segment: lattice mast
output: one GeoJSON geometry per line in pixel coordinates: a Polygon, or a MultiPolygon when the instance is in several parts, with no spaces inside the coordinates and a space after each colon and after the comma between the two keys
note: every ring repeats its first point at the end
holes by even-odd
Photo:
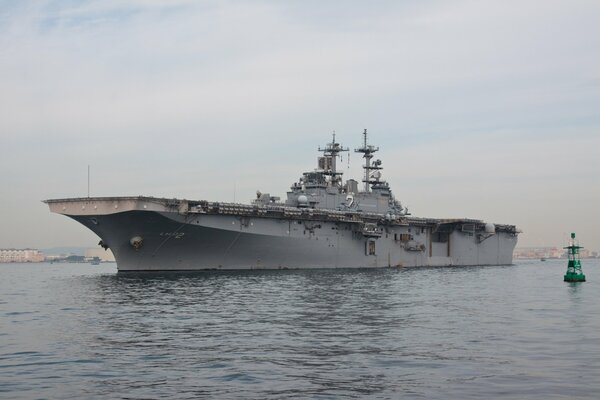
{"type": "Polygon", "coordinates": [[[373,158],[373,154],[379,150],[379,148],[368,144],[367,139],[367,129],[364,129],[363,135],[364,137],[363,147],[355,149],[355,152],[359,153],[363,153],[363,158],[365,158],[365,163],[363,167],[364,171],[364,179],[361,181],[364,182],[364,192],[370,192],[370,184],[377,182],[377,179],[372,179],[372,172],[383,169],[380,165],[382,163],[378,160],[373,164],[371,164],[371,159],[373,158]]]}
{"type": "Polygon", "coordinates": [[[348,152],[349,148],[345,148],[336,142],[335,135],[335,130],[332,136],[332,142],[326,144],[324,148],[319,147],[317,151],[323,152],[323,157],[319,157],[319,169],[323,170],[323,175],[331,176],[331,182],[334,186],[338,184],[341,180],[341,176],[344,172],[337,172],[337,159],[340,155],[341,152],[348,152]]]}

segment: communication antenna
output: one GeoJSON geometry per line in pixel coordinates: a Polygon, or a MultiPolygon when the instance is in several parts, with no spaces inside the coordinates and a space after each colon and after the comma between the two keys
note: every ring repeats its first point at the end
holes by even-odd
{"type": "Polygon", "coordinates": [[[87,197],[90,198],[90,166],[88,163],[87,170],[87,197]]]}

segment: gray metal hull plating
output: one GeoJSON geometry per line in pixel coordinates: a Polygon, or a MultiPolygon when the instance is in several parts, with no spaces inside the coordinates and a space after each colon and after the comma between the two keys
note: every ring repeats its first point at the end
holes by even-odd
{"type": "Polygon", "coordinates": [[[175,211],[133,209],[121,212],[77,215],[62,212],[94,231],[113,252],[120,271],[145,271],[227,269],[345,268],[407,266],[492,265],[511,264],[513,250],[517,241],[517,235],[509,232],[498,232],[482,240],[476,234],[455,230],[449,234],[446,242],[433,242],[431,229],[409,224],[383,227],[379,237],[365,237],[350,223],[312,220],[306,221],[286,218],[242,217],[235,215],[182,214],[175,211]],[[136,250],[130,241],[137,236],[143,240],[136,250]],[[398,239],[402,234],[411,236],[410,245],[398,239]]]}
{"type": "Polygon", "coordinates": [[[388,183],[381,178],[381,160],[371,160],[379,148],[368,144],[365,128],[362,146],[354,151],[364,155],[364,190],[359,192],[357,180],[342,181],[342,172],[335,168],[340,153],[350,151],[336,142],[334,133],[332,141],[318,150],[324,154],[318,160],[318,169],[304,173],[290,188],[285,202],[280,202],[278,197],[257,191],[257,198],[249,204],[136,196],[54,199],[45,201],[53,212],[68,216],[87,226],[102,239],[99,244],[113,251],[120,271],[163,270],[320,268],[349,268],[411,266],[487,265],[511,264],[519,230],[513,225],[499,225],[466,218],[455,219],[414,218],[395,198],[388,183]]]}

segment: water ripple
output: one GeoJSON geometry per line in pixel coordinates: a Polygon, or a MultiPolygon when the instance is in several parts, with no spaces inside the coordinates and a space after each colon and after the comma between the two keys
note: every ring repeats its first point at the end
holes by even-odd
{"type": "Polygon", "coordinates": [[[600,323],[596,309],[600,295],[592,267],[585,271],[591,281],[577,287],[561,282],[564,265],[548,261],[541,266],[534,263],[505,267],[439,268],[410,269],[212,272],[169,274],[116,274],[110,266],[60,265],[0,266],[4,278],[0,285],[0,392],[8,398],[202,398],[427,398],[594,398],[600,390],[600,323]]]}

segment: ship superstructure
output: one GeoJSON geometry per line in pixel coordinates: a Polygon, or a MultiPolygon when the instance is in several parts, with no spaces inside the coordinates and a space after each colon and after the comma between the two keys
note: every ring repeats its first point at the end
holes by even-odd
{"type": "MultiPolygon", "coordinates": [[[[363,190],[359,192],[359,183],[351,178],[343,184],[342,177],[343,173],[337,170],[337,160],[341,153],[350,151],[336,142],[334,133],[332,142],[319,149],[324,155],[318,158],[318,168],[313,171],[305,172],[300,179],[291,186],[291,191],[287,193],[287,199],[284,204],[291,207],[374,213],[391,214],[401,216],[407,213],[393,197],[388,183],[381,179],[382,160],[371,161],[378,148],[367,144],[367,129],[363,132],[364,142],[362,147],[356,149],[355,152],[364,154],[365,159],[363,185],[363,190]]],[[[261,194],[257,200],[263,204],[270,198],[261,194]]]]}
{"type": "Polygon", "coordinates": [[[101,239],[99,245],[113,251],[120,271],[161,270],[313,268],[455,265],[488,265],[511,264],[513,250],[517,242],[518,230],[514,225],[493,224],[473,219],[437,219],[412,217],[393,195],[389,185],[382,177],[382,161],[373,157],[379,148],[369,144],[365,129],[362,146],[356,149],[364,157],[362,187],[353,179],[342,181],[343,174],[337,168],[338,157],[349,149],[336,142],[335,136],[323,149],[315,170],[303,173],[299,180],[292,184],[284,202],[269,194],[258,191],[256,199],[250,204],[157,198],[144,196],[128,197],[77,198],[45,200],[51,211],[69,216],[95,232],[101,239]]]}

